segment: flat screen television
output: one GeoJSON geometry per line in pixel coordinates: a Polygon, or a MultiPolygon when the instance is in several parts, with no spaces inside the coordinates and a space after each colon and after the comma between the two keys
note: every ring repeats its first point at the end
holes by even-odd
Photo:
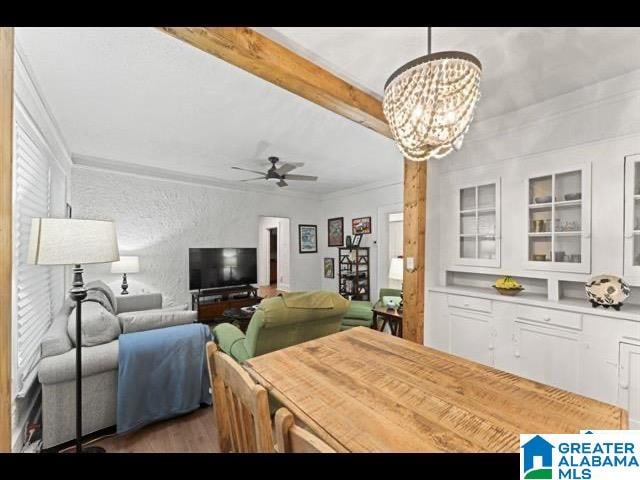
{"type": "Polygon", "coordinates": [[[189,289],[194,290],[225,287],[253,284],[257,283],[257,267],[256,248],[189,248],[189,289]]]}

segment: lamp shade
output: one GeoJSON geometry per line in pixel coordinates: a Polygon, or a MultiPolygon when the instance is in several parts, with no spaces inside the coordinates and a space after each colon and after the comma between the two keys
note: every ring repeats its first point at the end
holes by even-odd
{"type": "Polygon", "coordinates": [[[396,280],[403,280],[403,258],[392,258],[389,271],[389,279],[396,280]]]}
{"type": "Polygon", "coordinates": [[[139,273],[139,256],[120,256],[120,260],[111,264],[111,273],[139,273]]]}
{"type": "Polygon", "coordinates": [[[40,218],[33,218],[29,244],[28,263],[40,265],[64,265],[114,262],[119,259],[119,253],[115,225],[112,221],[72,219],[40,218]]]}

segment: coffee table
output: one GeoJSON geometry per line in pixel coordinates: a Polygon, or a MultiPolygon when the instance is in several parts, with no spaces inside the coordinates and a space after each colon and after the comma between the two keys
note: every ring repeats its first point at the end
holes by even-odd
{"type": "Polygon", "coordinates": [[[402,312],[398,312],[398,310],[393,308],[388,308],[377,303],[373,308],[374,320],[374,325],[378,331],[384,331],[385,327],[389,325],[392,335],[402,337],[402,312]],[[381,327],[377,329],[377,321],[379,317],[383,319],[383,323],[381,327]]]}
{"type": "Polygon", "coordinates": [[[236,324],[240,330],[244,333],[246,333],[247,328],[253,314],[253,312],[246,311],[241,308],[231,308],[223,311],[223,316],[230,323],[236,324]]]}

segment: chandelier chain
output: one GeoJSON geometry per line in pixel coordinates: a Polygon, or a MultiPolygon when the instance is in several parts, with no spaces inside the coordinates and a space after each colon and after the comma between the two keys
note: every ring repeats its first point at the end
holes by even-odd
{"type": "Polygon", "coordinates": [[[432,44],[431,35],[431,26],[429,26],[427,30],[427,53],[430,54],[432,53],[432,49],[431,44],[432,44]]]}

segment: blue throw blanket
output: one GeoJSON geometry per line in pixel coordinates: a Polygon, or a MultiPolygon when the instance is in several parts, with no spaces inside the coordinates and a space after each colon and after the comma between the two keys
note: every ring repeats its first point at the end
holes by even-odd
{"type": "Polygon", "coordinates": [[[211,339],[210,329],[205,325],[198,323],[164,328],[121,335],[119,339],[119,363],[117,405],[117,432],[122,433],[139,428],[150,423],[195,410],[202,403],[211,404],[205,347],[207,341],[211,339]]]}

